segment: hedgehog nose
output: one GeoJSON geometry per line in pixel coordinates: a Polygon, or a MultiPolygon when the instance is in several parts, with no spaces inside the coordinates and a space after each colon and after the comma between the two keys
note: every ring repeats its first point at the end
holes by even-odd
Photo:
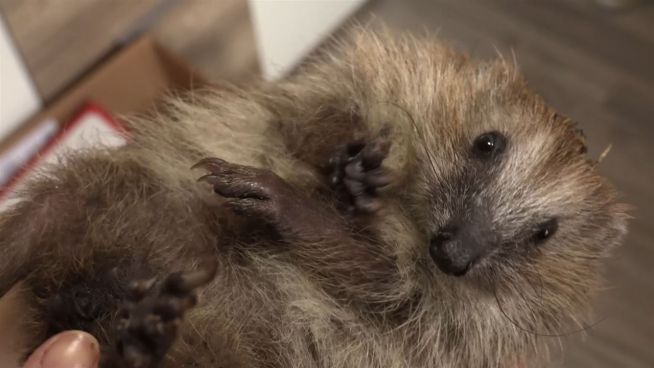
{"type": "Polygon", "coordinates": [[[458,230],[454,228],[445,228],[433,235],[431,239],[429,251],[432,258],[440,270],[448,275],[459,276],[465,275],[476,261],[480,258],[482,252],[480,247],[469,239],[463,239],[458,230]]]}

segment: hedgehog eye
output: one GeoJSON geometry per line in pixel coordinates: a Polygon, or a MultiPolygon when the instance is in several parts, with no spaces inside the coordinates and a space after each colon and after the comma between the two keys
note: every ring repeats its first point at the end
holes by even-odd
{"type": "Polygon", "coordinates": [[[478,157],[483,158],[487,158],[495,156],[503,152],[506,146],[506,139],[501,133],[493,131],[485,133],[479,136],[474,140],[473,147],[473,151],[478,157]]]}
{"type": "Polygon", "coordinates": [[[545,241],[555,234],[558,228],[558,221],[555,219],[551,219],[539,225],[538,225],[537,229],[533,236],[533,241],[537,244],[541,243],[545,241]]]}

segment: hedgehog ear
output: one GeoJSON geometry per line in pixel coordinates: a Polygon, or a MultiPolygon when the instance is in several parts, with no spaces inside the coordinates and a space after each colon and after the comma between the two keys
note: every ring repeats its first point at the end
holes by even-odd
{"type": "Polygon", "coordinates": [[[587,152],[586,137],[583,131],[578,125],[576,122],[574,125],[574,129],[575,135],[577,139],[576,139],[579,145],[579,154],[586,154],[587,152]]]}
{"type": "Polygon", "coordinates": [[[578,122],[573,121],[567,117],[563,116],[556,111],[554,114],[554,119],[558,120],[562,120],[563,124],[564,124],[571,130],[574,135],[574,140],[578,148],[578,152],[581,156],[587,153],[586,137],[583,131],[580,127],[578,122]]]}

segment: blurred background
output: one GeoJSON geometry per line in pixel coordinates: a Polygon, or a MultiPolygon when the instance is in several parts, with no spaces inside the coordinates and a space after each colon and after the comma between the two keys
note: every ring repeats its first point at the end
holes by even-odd
{"type": "MultiPolygon", "coordinates": [[[[564,353],[555,360],[554,367],[654,367],[654,165],[654,2],[646,0],[405,0],[335,1],[159,0],[0,0],[0,9],[12,55],[20,64],[10,73],[3,68],[1,100],[8,101],[20,88],[8,88],[10,79],[25,73],[21,82],[28,100],[12,126],[3,116],[4,136],[0,136],[0,156],[21,145],[23,161],[9,165],[15,169],[33,158],[20,143],[52,115],[63,126],[88,99],[105,106],[109,113],[129,113],[136,108],[128,103],[140,98],[139,84],[161,84],[161,90],[210,81],[215,84],[230,83],[244,84],[262,77],[276,79],[289,72],[328,35],[334,33],[348,20],[384,22],[397,29],[413,32],[432,31],[460,49],[481,58],[495,57],[498,52],[514,56],[533,88],[562,113],[579,122],[588,139],[590,156],[596,158],[611,144],[612,148],[599,166],[636,208],[626,244],[608,266],[608,288],[596,303],[596,320],[602,320],[583,336],[575,335],[563,339],[564,353]],[[132,54],[132,61],[149,58],[130,47],[145,35],[153,41],[158,56],[166,60],[145,65],[142,70],[161,68],[161,75],[151,77],[132,70],[139,61],[125,62],[132,54]],[[105,80],[123,80],[136,95],[132,98],[118,90],[109,98],[96,92],[117,87],[105,80]]],[[[139,100],[139,109],[153,102],[159,89],[139,100]]],[[[0,53],[0,58],[7,66],[7,54],[0,53]]],[[[57,134],[56,129],[49,132],[48,139],[57,134]]]]}

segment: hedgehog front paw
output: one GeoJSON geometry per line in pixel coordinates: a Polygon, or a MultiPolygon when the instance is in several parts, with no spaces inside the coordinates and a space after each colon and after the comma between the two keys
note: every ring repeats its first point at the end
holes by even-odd
{"type": "Polygon", "coordinates": [[[198,181],[206,182],[212,185],[215,193],[222,197],[230,208],[239,214],[258,217],[267,222],[274,224],[280,221],[283,214],[282,208],[287,201],[295,195],[289,185],[270,170],[262,169],[230,163],[218,158],[205,158],[192,167],[206,169],[209,173],[199,178],[198,181]]]}
{"type": "Polygon", "coordinates": [[[215,193],[222,197],[228,206],[237,213],[252,218],[257,218],[272,226],[283,235],[313,232],[319,227],[323,226],[323,214],[318,203],[304,196],[300,192],[270,170],[262,169],[230,163],[218,158],[205,158],[192,167],[205,169],[210,172],[197,180],[211,184],[215,193]]]}
{"type": "Polygon", "coordinates": [[[207,284],[214,278],[217,264],[213,263],[206,267],[193,272],[184,273],[180,272],[170,274],[158,283],[155,279],[133,282],[128,288],[126,305],[119,312],[119,321],[116,330],[117,334],[116,343],[117,363],[111,366],[130,368],[146,368],[155,367],[163,358],[172,345],[177,335],[178,327],[185,312],[197,303],[196,289],[207,284]]]}
{"type": "Polygon", "coordinates": [[[348,211],[357,213],[370,214],[377,212],[382,206],[382,202],[379,196],[378,189],[386,186],[391,183],[391,177],[382,164],[389,152],[391,144],[389,140],[381,138],[367,143],[363,141],[356,141],[348,144],[338,152],[329,160],[330,168],[330,184],[337,194],[346,204],[348,211]]]}

